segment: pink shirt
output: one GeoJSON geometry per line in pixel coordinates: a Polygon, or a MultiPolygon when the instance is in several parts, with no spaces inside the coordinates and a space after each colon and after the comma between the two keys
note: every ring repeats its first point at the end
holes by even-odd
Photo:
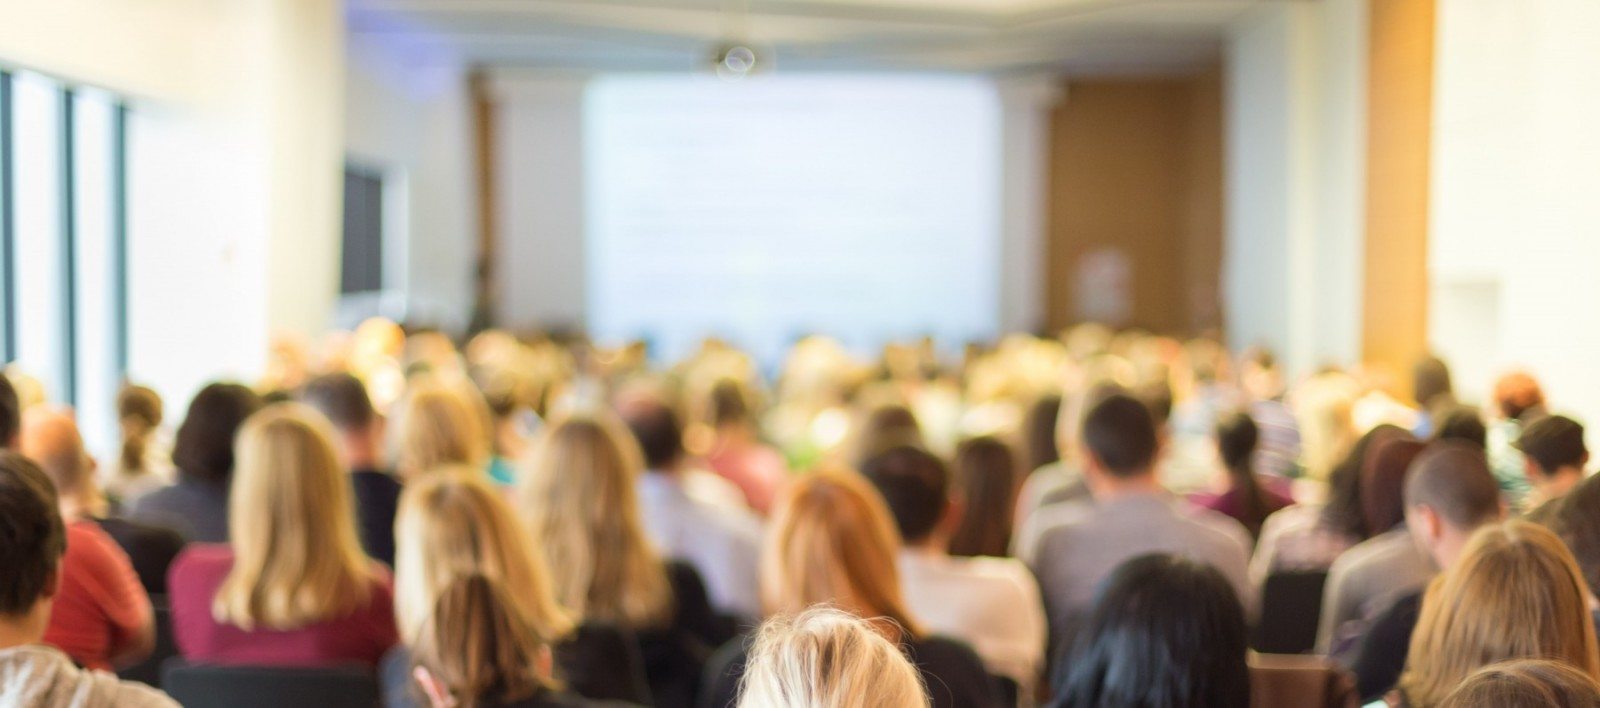
{"type": "Polygon", "coordinates": [[[111,670],[110,656],[125,646],[152,616],[150,602],[126,554],[107,534],[91,521],[81,520],[67,525],[67,549],[61,565],[61,578],[44,641],[60,649],[78,663],[90,669],[111,670]]]}
{"type": "Polygon", "coordinates": [[[768,514],[778,493],[788,479],[787,465],[781,454],[763,445],[726,442],[717,447],[705,460],[713,472],[731,482],[741,490],[748,505],[762,515],[768,514]]]}
{"type": "Polygon", "coordinates": [[[369,604],[351,614],[292,630],[246,629],[217,622],[212,615],[212,599],[234,564],[234,554],[227,545],[199,544],[188,547],[174,562],[168,576],[175,641],[184,658],[194,662],[239,665],[321,667],[357,663],[375,667],[386,651],[396,644],[399,639],[394,617],[392,577],[378,564],[369,604]]]}

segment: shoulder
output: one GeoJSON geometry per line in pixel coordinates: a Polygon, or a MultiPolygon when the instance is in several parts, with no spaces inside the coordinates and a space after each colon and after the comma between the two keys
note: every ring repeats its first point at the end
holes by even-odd
{"type": "Polygon", "coordinates": [[[234,561],[234,554],[227,544],[189,544],[173,561],[169,571],[170,579],[180,581],[191,578],[197,579],[215,576],[218,580],[230,570],[234,561]]]}
{"type": "Polygon", "coordinates": [[[1236,549],[1247,555],[1251,546],[1250,535],[1243,525],[1231,517],[1208,508],[1191,507],[1177,511],[1181,517],[1190,524],[1197,532],[1195,540],[1207,538],[1229,549],[1236,549]]]}
{"type": "MultiPolygon", "coordinates": [[[[906,648],[913,661],[921,671],[937,680],[958,696],[990,692],[991,680],[980,658],[970,646],[957,640],[935,635],[921,638],[907,643],[906,648]]],[[[930,679],[929,691],[940,690],[933,686],[930,679]]]]}

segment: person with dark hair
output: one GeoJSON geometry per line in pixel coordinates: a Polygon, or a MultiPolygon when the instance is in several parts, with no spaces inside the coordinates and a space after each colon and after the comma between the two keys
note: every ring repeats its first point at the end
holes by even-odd
{"type": "Polygon", "coordinates": [[[113,674],[98,670],[79,668],[65,653],[42,643],[62,581],[60,571],[67,544],[67,531],[58,510],[58,502],[51,480],[33,463],[14,452],[0,452],[0,568],[4,568],[5,580],[0,583],[0,695],[8,705],[54,708],[178,708],[176,703],[158,691],[139,684],[120,682],[113,674]]]}
{"type": "Polygon", "coordinates": [[[308,382],[300,392],[300,399],[323,414],[335,426],[335,438],[344,466],[348,469],[356,503],[358,528],[362,547],[371,558],[393,566],[395,558],[394,524],[402,487],[395,477],[384,470],[385,421],[372,404],[365,385],[350,373],[334,373],[317,377],[308,382]]]}
{"type": "Polygon", "coordinates": [[[1600,475],[1588,477],[1567,494],[1554,502],[1549,510],[1534,521],[1546,526],[1558,534],[1574,555],[1592,592],[1600,596],[1600,512],[1600,475]]]}
{"type": "Polygon", "coordinates": [[[1550,415],[1534,421],[1525,428],[1514,445],[1524,455],[1526,474],[1532,488],[1526,500],[1530,518],[1537,521],[1553,512],[1553,502],[1566,495],[1584,478],[1589,455],[1584,438],[1585,432],[1581,424],[1566,416],[1550,415]]]}
{"type": "Polygon", "coordinates": [[[1061,456],[1058,447],[1056,432],[1062,401],[1061,396],[1052,394],[1040,397],[1030,406],[1024,420],[1024,432],[1026,443],[1027,458],[1025,462],[1025,471],[1029,473],[1042,467],[1058,462],[1061,456]]]}
{"type": "Polygon", "coordinates": [[[1021,482],[1019,469],[1011,447],[996,437],[984,436],[962,441],[957,447],[953,463],[955,495],[961,500],[963,511],[950,539],[949,550],[952,555],[969,557],[980,556],[1006,557],[1010,550],[1015,508],[1021,482]]]}
{"type": "Polygon", "coordinates": [[[695,482],[706,479],[725,484],[721,479],[691,467],[682,440],[683,431],[676,413],[664,402],[653,398],[639,398],[622,407],[621,413],[643,453],[646,470],[637,480],[640,511],[646,533],[665,557],[686,562],[697,571],[706,584],[707,593],[718,612],[746,620],[761,617],[757,579],[762,531],[761,519],[744,506],[724,503],[701,491],[695,482]]]}
{"type": "Polygon", "coordinates": [[[1458,440],[1470,443],[1480,448],[1487,448],[1487,430],[1481,414],[1478,410],[1464,406],[1457,406],[1444,412],[1439,416],[1431,437],[1432,441],[1458,440]]]}
{"type": "Polygon", "coordinates": [[[1513,511],[1521,512],[1528,509],[1524,498],[1531,488],[1526,472],[1525,456],[1516,446],[1517,440],[1530,424],[1546,415],[1545,396],[1540,384],[1530,373],[1515,371],[1504,375],[1497,380],[1493,388],[1487,439],[1487,446],[1491,467],[1513,511]]]}
{"type": "Polygon", "coordinates": [[[867,459],[861,470],[883,496],[904,542],[898,561],[906,604],[933,632],[965,641],[973,647],[991,673],[1014,681],[1025,696],[1030,694],[1042,667],[1046,625],[1037,583],[1024,564],[1006,557],[957,558],[948,553],[951,531],[964,515],[962,500],[950,498],[949,471],[941,459],[917,446],[901,446],[867,459]]]}
{"type": "MultiPolygon", "coordinates": [[[[1468,443],[1457,441],[1436,444],[1415,460],[1406,475],[1404,489],[1405,517],[1410,537],[1446,572],[1457,561],[1471,536],[1480,528],[1499,521],[1503,517],[1498,488],[1482,452],[1468,443]]],[[[1356,644],[1352,665],[1363,700],[1376,700],[1394,686],[1404,668],[1412,634],[1420,613],[1423,590],[1418,588],[1402,594],[1374,619],[1356,644]]]]}
{"type": "Polygon", "coordinates": [[[1419,359],[1412,368],[1412,392],[1418,411],[1416,422],[1411,431],[1416,437],[1425,439],[1433,435],[1439,421],[1438,414],[1456,406],[1451,374],[1448,365],[1441,358],[1430,354],[1419,359]]]}
{"type": "Polygon", "coordinates": [[[1086,459],[1085,476],[1095,503],[1074,505],[1039,532],[1036,542],[1019,544],[1019,557],[1033,569],[1040,583],[1053,633],[1063,638],[1092,601],[1095,586],[1127,558],[1154,552],[1184,553],[1213,564],[1224,574],[1248,609],[1253,603],[1246,570],[1250,552],[1250,535],[1237,521],[1208,510],[1192,508],[1163,489],[1154,470],[1158,439],[1152,414],[1144,404],[1124,394],[1113,394],[1093,405],[1085,416],[1082,431],[1086,459]]]}
{"type": "Polygon", "coordinates": [[[1600,684],[1596,678],[1566,663],[1543,659],[1523,659],[1502,662],[1485,667],[1470,676],[1440,702],[1439,708],[1491,708],[1502,706],[1553,708],[1594,708],[1600,705],[1600,684]]]}
{"type": "Polygon", "coordinates": [[[15,449],[20,432],[21,422],[20,402],[15,389],[7,376],[0,372],[0,450],[15,449]]]}
{"type": "Polygon", "coordinates": [[[1134,557],[1116,567],[1101,586],[1068,656],[1059,664],[1053,682],[1056,686],[1054,706],[1065,708],[1205,706],[1209,708],[1246,708],[1252,702],[1245,611],[1228,579],[1211,566],[1175,555],[1152,554],[1134,557]]]}
{"type": "Polygon", "coordinates": [[[171,527],[191,542],[222,543],[228,540],[228,498],[234,463],[234,438],[246,419],[262,406],[261,398],[247,387],[232,383],[211,383],[196,394],[177,433],[173,451],[173,462],[178,469],[177,480],[173,485],[146,494],[130,506],[128,517],[144,522],[171,527]]]}
{"type": "Polygon", "coordinates": [[[781,453],[761,441],[746,388],[740,381],[725,378],[713,386],[708,403],[708,422],[712,436],[710,449],[706,456],[706,464],[715,473],[738,487],[749,507],[764,516],[768,514],[779,493],[788,480],[788,466],[781,453]]]}
{"type": "Polygon", "coordinates": [[[1372,444],[1362,468],[1362,508],[1366,526],[1373,535],[1340,556],[1329,569],[1318,628],[1318,648],[1322,653],[1343,656],[1353,648],[1353,639],[1363,633],[1372,617],[1397,596],[1423,587],[1438,571],[1436,564],[1416,543],[1404,525],[1406,507],[1403,492],[1407,470],[1425,447],[1406,433],[1402,432],[1372,444]]]}
{"type": "Polygon", "coordinates": [[[1197,505],[1226,515],[1238,521],[1250,532],[1252,539],[1258,538],[1266,518],[1271,514],[1290,505],[1293,500],[1267,488],[1257,476],[1255,461],[1259,439],[1259,431],[1250,413],[1240,411],[1222,417],[1217,426],[1216,437],[1218,452],[1227,475],[1228,485],[1222,494],[1201,494],[1191,498],[1197,505]]]}

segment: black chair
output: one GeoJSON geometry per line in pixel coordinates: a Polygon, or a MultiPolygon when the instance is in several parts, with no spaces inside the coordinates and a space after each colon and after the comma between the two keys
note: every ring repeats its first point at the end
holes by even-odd
{"type": "Polygon", "coordinates": [[[162,688],[175,700],[187,708],[271,708],[374,707],[379,705],[380,695],[377,682],[370,668],[358,667],[318,669],[233,666],[229,667],[194,665],[173,659],[164,667],[162,688]]]}
{"type": "Polygon", "coordinates": [[[162,668],[167,661],[179,655],[172,629],[170,608],[165,595],[151,595],[155,629],[155,645],[151,654],[139,663],[118,671],[119,677],[124,680],[140,682],[158,688],[162,686],[162,668]]]}
{"type": "Polygon", "coordinates": [[[1312,651],[1315,645],[1327,573],[1323,571],[1294,571],[1274,573],[1268,576],[1262,590],[1260,618],[1252,636],[1252,648],[1261,653],[1276,654],[1303,654],[1312,651]]]}

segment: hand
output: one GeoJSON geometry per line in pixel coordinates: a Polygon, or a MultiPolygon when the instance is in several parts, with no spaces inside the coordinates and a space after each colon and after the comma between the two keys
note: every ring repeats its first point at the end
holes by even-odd
{"type": "Polygon", "coordinates": [[[439,681],[424,667],[418,666],[413,669],[413,676],[429,699],[429,703],[432,708],[453,708],[458,704],[448,689],[439,681]]]}

